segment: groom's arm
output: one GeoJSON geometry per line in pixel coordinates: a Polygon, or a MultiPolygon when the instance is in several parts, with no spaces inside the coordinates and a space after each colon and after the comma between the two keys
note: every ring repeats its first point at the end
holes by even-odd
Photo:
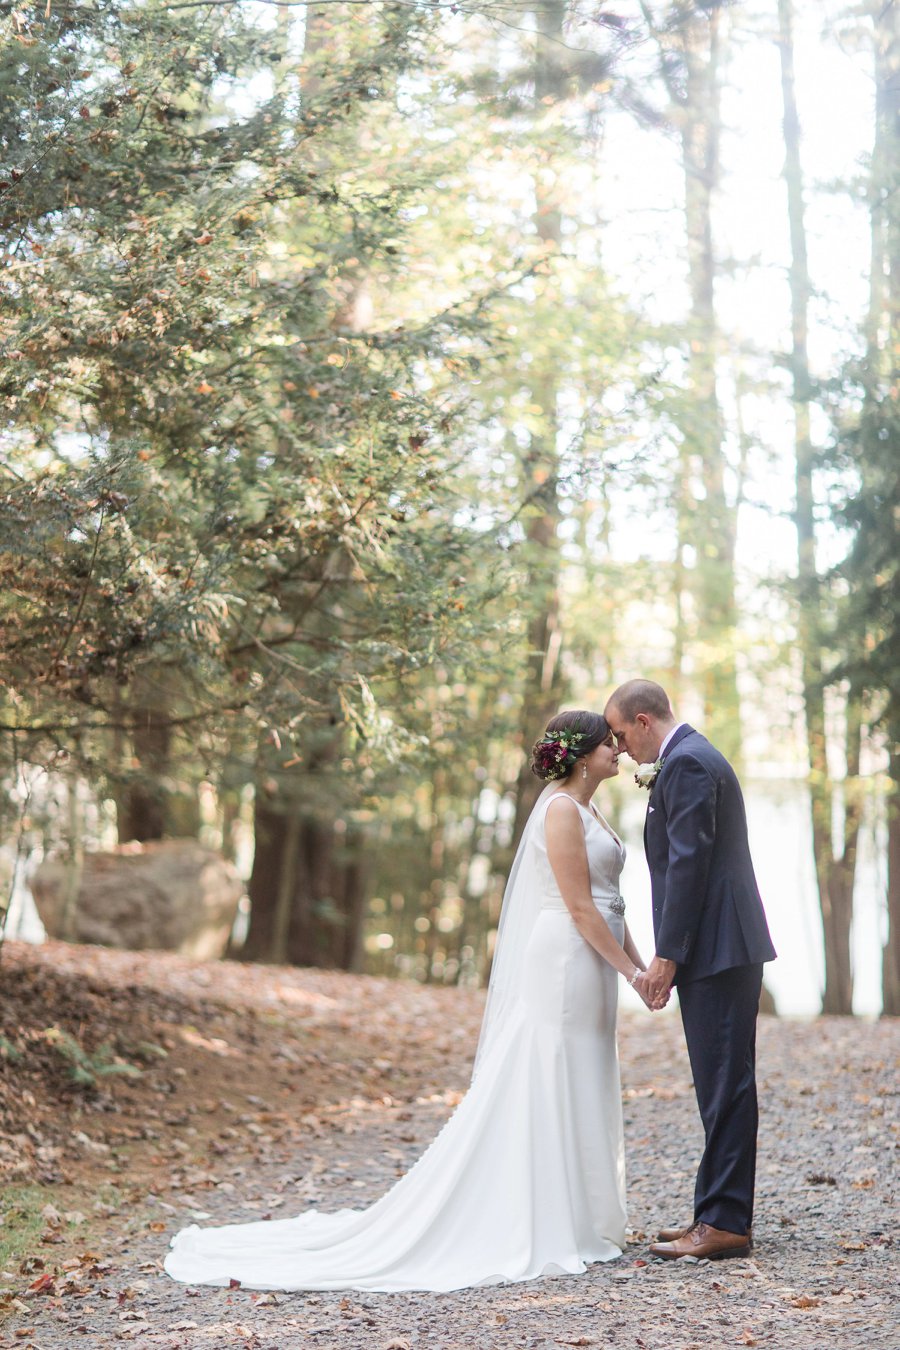
{"type": "Polygon", "coordinates": [[[717,783],[699,760],[683,753],[666,765],[667,780],[665,788],[668,846],[668,861],[665,884],[665,894],[657,937],[657,956],[680,965],[688,962],[693,949],[705,900],[716,829],[717,783]]]}

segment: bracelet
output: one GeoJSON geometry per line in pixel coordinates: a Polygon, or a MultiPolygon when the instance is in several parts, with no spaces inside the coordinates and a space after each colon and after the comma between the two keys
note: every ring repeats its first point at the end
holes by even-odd
{"type": "Polygon", "coordinates": [[[644,973],[640,968],[636,967],[632,976],[628,981],[629,986],[634,987],[636,981],[639,976],[644,973]]]}

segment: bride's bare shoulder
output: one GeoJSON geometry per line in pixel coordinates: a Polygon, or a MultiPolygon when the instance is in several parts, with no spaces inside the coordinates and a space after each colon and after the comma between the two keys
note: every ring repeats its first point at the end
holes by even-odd
{"type": "Polygon", "coordinates": [[[549,828],[554,833],[561,832],[570,833],[575,826],[582,830],[583,826],[579,805],[571,795],[564,791],[560,791],[549,795],[544,808],[544,819],[545,829],[549,828]],[[565,800],[571,805],[564,810],[557,808],[551,811],[551,807],[560,800],[565,800]]]}

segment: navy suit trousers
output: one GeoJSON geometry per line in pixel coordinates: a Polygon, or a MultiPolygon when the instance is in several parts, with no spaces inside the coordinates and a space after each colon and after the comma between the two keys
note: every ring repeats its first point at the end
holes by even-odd
{"type": "Polygon", "coordinates": [[[758,1111],[755,1072],[756,1028],[762,978],[762,964],[734,967],[705,978],[678,984],[678,991],[683,1025],[706,1142],[696,1181],[694,1219],[737,1234],[750,1230],[753,1211],[758,1111]]]}

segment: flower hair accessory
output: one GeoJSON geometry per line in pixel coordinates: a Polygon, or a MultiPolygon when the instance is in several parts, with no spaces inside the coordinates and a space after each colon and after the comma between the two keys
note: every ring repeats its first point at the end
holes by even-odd
{"type": "Polygon", "coordinates": [[[634,777],[635,782],[639,786],[651,790],[665,762],[663,758],[659,758],[653,763],[644,763],[639,765],[634,777]]]}
{"type": "Polygon", "coordinates": [[[578,746],[586,737],[586,733],[566,728],[560,731],[547,732],[534,746],[533,757],[534,764],[541,777],[550,780],[563,778],[574,765],[579,757],[578,746]]]}

